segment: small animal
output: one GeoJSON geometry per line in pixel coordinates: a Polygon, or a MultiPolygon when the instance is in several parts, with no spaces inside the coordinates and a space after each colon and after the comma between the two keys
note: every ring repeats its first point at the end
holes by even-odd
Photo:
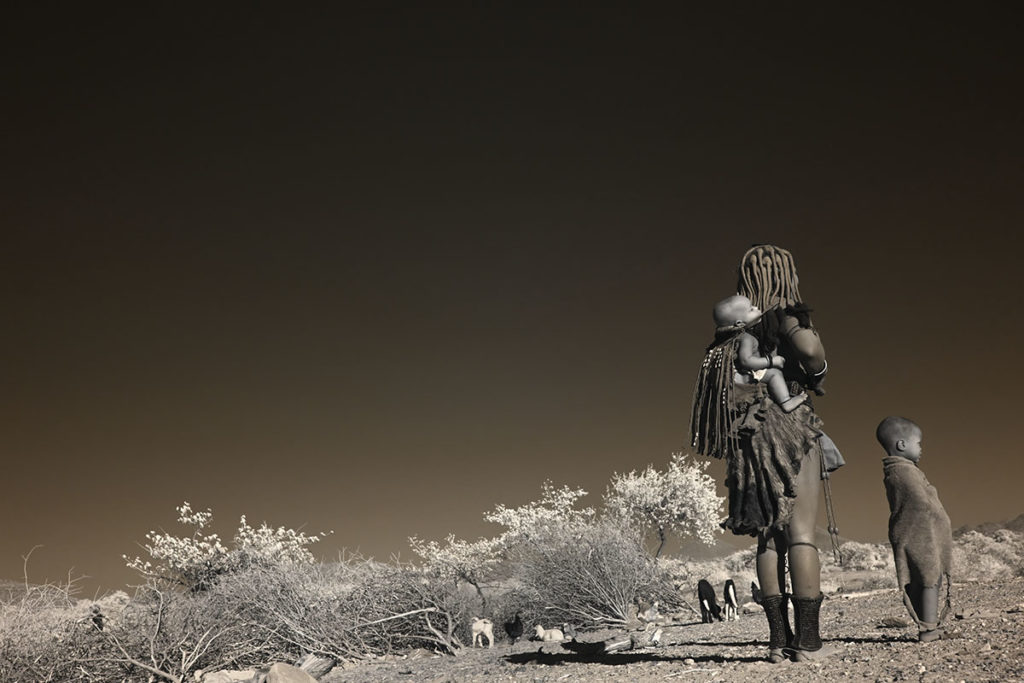
{"type": "Polygon", "coordinates": [[[503,624],[505,632],[509,637],[511,642],[510,647],[514,645],[516,641],[523,635],[524,629],[524,625],[521,619],[521,612],[517,611],[512,621],[506,622],[503,624]]]}
{"type": "Polygon", "coordinates": [[[540,640],[544,642],[559,642],[565,640],[564,633],[558,628],[545,629],[540,625],[535,626],[535,627],[535,640],[540,640]]]}
{"type": "Polygon", "coordinates": [[[571,639],[575,640],[577,637],[577,631],[574,625],[570,623],[563,623],[562,628],[563,633],[565,637],[571,639]]]}
{"type": "Polygon", "coordinates": [[[493,647],[494,640],[493,629],[493,624],[490,619],[482,618],[477,618],[472,622],[471,627],[473,638],[473,647],[476,647],[479,641],[482,647],[483,637],[487,638],[489,648],[493,647]]]}
{"type": "Polygon", "coordinates": [[[702,623],[712,623],[715,618],[722,622],[721,609],[717,602],[714,590],[710,583],[706,579],[701,579],[698,584],[697,588],[698,600],[700,607],[702,619],[702,623]]]}
{"type": "Polygon", "coordinates": [[[738,602],[735,587],[733,580],[730,579],[726,581],[723,591],[724,615],[724,621],[735,620],[739,619],[738,602]]]}
{"type": "Polygon", "coordinates": [[[752,600],[757,604],[762,604],[763,594],[761,590],[755,581],[751,581],[751,592],[752,600]]]}

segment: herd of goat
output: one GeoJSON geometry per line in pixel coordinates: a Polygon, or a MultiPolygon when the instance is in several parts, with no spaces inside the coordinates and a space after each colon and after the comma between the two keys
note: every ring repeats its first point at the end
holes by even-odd
{"type": "MultiPolygon", "coordinates": [[[[722,621],[737,620],[739,616],[739,605],[734,583],[731,579],[726,581],[723,590],[722,604],[719,605],[714,589],[707,580],[702,579],[698,583],[696,592],[702,623],[711,623],[715,620],[722,621]]],[[[577,633],[575,627],[569,623],[563,623],[561,627],[545,628],[541,625],[536,625],[530,640],[546,642],[562,642],[568,640],[575,640],[577,633]]],[[[488,647],[494,647],[494,624],[489,618],[475,618],[471,625],[474,647],[481,646],[486,638],[488,647]]],[[[512,620],[503,623],[504,630],[509,639],[511,648],[522,637],[526,629],[520,613],[517,611],[512,620]]],[[[662,618],[658,609],[658,601],[654,601],[652,605],[637,613],[637,617],[640,622],[651,624],[657,624],[662,618]]],[[[751,591],[754,602],[760,603],[761,594],[755,582],[751,584],[751,591]]]]}

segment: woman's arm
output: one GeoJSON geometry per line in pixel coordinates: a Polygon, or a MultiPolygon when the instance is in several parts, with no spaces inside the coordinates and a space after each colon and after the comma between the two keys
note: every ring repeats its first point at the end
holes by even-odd
{"type": "Polygon", "coordinates": [[[817,332],[811,327],[801,327],[798,320],[791,316],[786,316],[783,327],[785,335],[788,339],[790,345],[794,352],[795,358],[806,373],[811,376],[821,373],[826,367],[825,351],[817,332]]]}

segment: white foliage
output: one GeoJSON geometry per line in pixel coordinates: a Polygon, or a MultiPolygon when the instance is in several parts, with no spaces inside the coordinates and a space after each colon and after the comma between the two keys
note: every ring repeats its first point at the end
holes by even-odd
{"type": "Polygon", "coordinates": [[[499,560],[496,552],[500,544],[500,539],[480,539],[474,542],[460,540],[450,533],[443,544],[433,541],[425,541],[414,536],[409,539],[410,547],[425,562],[425,568],[447,578],[462,580],[477,585],[483,580],[487,570],[497,564],[499,560]]]}
{"type": "Polygon", "coordinates": [[[485,515],[485,520],[505,527],[503,534],[499,537],[504,544],[510,544],[520,540],[535,538],[539,535],[554,528],[564,531],[582,528],[593,522],[597,512],[591,507],[577,508],[576,503],[588,493],[580,488],[573,489],[566,485],[556,489],[549,479],[542,484],[542,495],[541,499],[516,508],[510,508],[500,504],[493,510],[485,515]]]}
{"type": "Polygon", "coordinates": [[[686,536],[695,536],[707,545],[715,545],[717,535],[722,532],[719,522],[719,515],[724,498],[717,495],[714,481],[705,471],[710,463],[688,460],[682,453],[674,453],[665,471],[659,470],[650,465],[640,472],[632,471],[626,474],[615,473],[604,497],[604,504],[607,512],[655,533],[663,540],[668,532],[686,536]]]}
{"type": "Polygon", "coordinates": [[[169,533],[150,531],[145,535],[149,543],[142,545],[153,560],[123,556],[127,566],[149,577],[165,580],[193,590],[201,590],[209,587],[217,576],[258,563],[312,563],[314,559],[307,546],[319,541],[330,532],[308,535],[286,527],[271,528],[264,522],[258,527],[251,527],[243,514],[230,547],[224,544],[217,533],[203,533],[212,520],[212,511],[194,511],[187,501],[177,508],[179,523],[193,528],[191,536],[180,537],[169,533]]]}

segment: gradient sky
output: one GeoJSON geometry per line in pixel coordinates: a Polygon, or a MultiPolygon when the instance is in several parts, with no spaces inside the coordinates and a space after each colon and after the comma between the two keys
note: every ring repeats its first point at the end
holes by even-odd
{"type": "Polygon", "coordinates": [[[734,291],[736,264],[749,244],[768,241],[791,249],[832,369],[818,411],[849,463],[833,480],[842,534],[860,540],[884,540],[888,514],[874,427],[888,413],[913,417],[925,430],[924,468],[958,527],[1022,513],[1021,394],[1015,359],[1024,349],[1022,301],[1024,137],[1021,13],[1002,4],[963,5],[957,10],[745,3],[714,11],[611,9],[485,11],[464,2],[446,9],[180,6],[126,10],[89,3],[49,9],[25,3],[0,23],[4,101],[0,144],[3,494],[0,498],[0,578],[21,578],[22,556],[39,543],[28,568],[32,581],[84,575],[85,591],[116,589],[136,579],[121,561],[152,528],[176,529],[174,507],[183,500],[214,511],[217,530],[229,537],[238,518],[336,532],[316,552],[330,559],[343,547],[376,556],[409,555],[406,538],[494,534],[481,515],[496,504],[535,500],[544,479],[586,487],[596,501],[613,472],[663,464],[686,445],[692,382],[712,331],[711,305],[734,291]]]}

